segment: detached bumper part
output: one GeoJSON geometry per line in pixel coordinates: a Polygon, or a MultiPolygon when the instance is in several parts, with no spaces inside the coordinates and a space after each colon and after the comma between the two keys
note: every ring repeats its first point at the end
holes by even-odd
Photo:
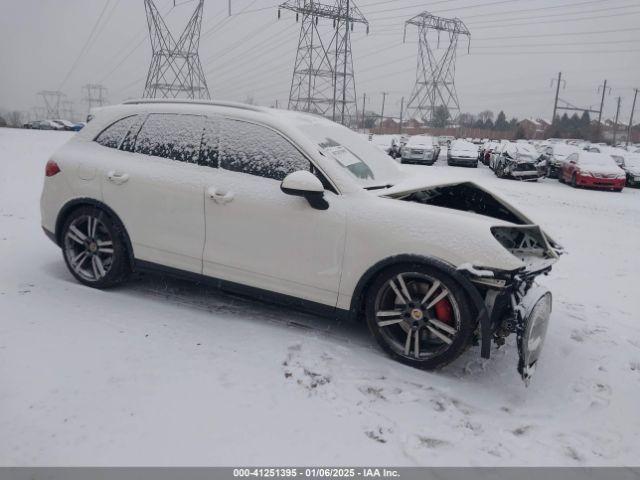
{"type": "MultiPolygon", "coordinates": [[[[514,311],[516,315],[516,331],[519,356],[518,371],[527,387],[534,373],[544,344],[552,308],[552,296],[550,290],[535,284],[521,299],[519,304],[514,305],[514,311]]],[[[515,304],[517,293],[511,296],[515,304]]]]}
{"type": "MultiPolygon", "coordinates": [[[[473,286],[475,297],[482,298],[482,310],[479,316],[481,351],[481,358],[490,358],[490,347],[493,340],[498,345],[503,345],[505,337],[516,333],[519,358],[517,370],[527,387],[535,371],[545,338],[550,317],[552,304],[552,295],[548,289],[535,283],[534,279],[541,271],[524,270],[512,273],[486,270],[467,264],[457,269],[473,286]]],[[[550,266],[544,270],[549,271],[550,266]]]]}

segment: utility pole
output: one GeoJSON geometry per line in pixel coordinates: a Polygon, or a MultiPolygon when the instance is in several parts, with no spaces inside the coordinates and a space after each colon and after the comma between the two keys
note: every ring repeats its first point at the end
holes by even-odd
{"type": "Polygon", "coordinates": [[[364,134],[366,128],[365,117],[366,97],[366,93],[363,94],[362,113],[362,130],[364,134]]]}
{"type": "MultiPolygon", "coordinates": [[[[347,98],[347,62],[345,57],[345,61],[343,65],[342,104],[341,113],[341,124],[345,126],[345,109],[347,98]]],[[[350,48],[350,25],[349,21],[350,17],[350,0],[346,0],[346,5],[345,16],[344,18],[346,31],[345,34],[345,54],[347,54],[346,49],[350,48]]]]}
{"type": "Polygon", "coordinates": [[[399,134],[402,135],[403,116],[404,108],[404,99],[405,101],[404,95],[401,99],[400,117],[399,128],[399,134]]]}
{"type": "Polygon", "coordinates": [[[382,92],[382,105],[380,119],[380,132],[381,134],[384,120],[384,113],[386,97],[388,94],[388,92],[382,92]]]}
{"type": "MultiPolygon", "coordinates": [[[[562,79],[562,74],[563,73],[559,72],[558,77],[556,81],[557,85],[556,86],[556,91],[554,105],[552,120],[552,126],[555,122],[557,112],[559,95],[560,85],[563,80],[562,79]]],[[[552,81],[552,86],[553,84],[553,79],[552,81]]]]}
{"type": "MultiPolygon", "coordinates": [[[[605,79],[603,85],[598,87],[598,92],[602,87],[602,94],[600,107],[600,111],[598,119],[598,124],[602,126],[602,114],[603,112],[605,95],[607,91],[607,80],[605,79]]],[[[609,86],[609,91],[611,90],[609,86]]]]}
{"type": "Polygon", "coordinates": [[[633,103],[632,106],[628,128],[626,146],[628,147],[629,144],[631,140],[631,136],[633,123],[633,119],[636,103],[638,93],[638,89],[636,88],[635,90],[633,103]]]}
{"type": "Polygon", "coordinates": [[[614,125],[613,136],[612,145],[615,146],[616,140],[618,123],[620,110],[621,101],[621,97],[618,97],[617,102],[617,107],[615,121],[614,125]]]}

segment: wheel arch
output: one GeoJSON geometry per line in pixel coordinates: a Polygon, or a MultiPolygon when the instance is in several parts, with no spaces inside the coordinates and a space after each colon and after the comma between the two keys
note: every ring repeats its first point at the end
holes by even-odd
{"type": "Polygon", "coordinates": [[[482,339],[482,354],[483,358],[489,358],[490,340],[490,321],[488,311],[484,301],[478,289],[473,285],[469,279],[456,269],[453,265],[438,258],[414,254],[401,254],[385,258],[372,266],[364,273],[356,285],[351,300],[349,312],[349,318],[355,322],[364,310],[365,296],[368,289],[375,280],[377,276],[390,267],[403,264],[418,264],[434,268],[449,276],[458,283],[467,295],[474,314],[481,327],[482,339]]]}
{"type": "Polygon", "coordinates": [[[132,270],[135,264],[133,248],[127,231],[120,217],[108,206],[102,202],[92,198],[87,197],[85,198],[76,198],[66,203],[60,210],[56,219],[55,230],[54,234],[56,242],[62,248],[62,228],[68,217],[76,210],[83,207],[95,207],[105,212],[118,227],[122,233],[129,258],[129,262],[132,270]]]}

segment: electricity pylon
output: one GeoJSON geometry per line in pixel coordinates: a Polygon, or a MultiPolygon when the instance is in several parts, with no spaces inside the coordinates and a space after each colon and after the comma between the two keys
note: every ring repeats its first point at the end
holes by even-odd
{"type": "Polygon", "coordinates": [[[455,83],[455,70],[456,52],[459,36],[464,35],[470,42],[470,33],[465,24],[459,18],[449,19],[435,16],[426,11],[413,17],[405,22],[404,35],[406,40],[407,26],[412,25],[417,26],[419,40],[416,79],[415,84],[407,105],[407,109],[412,112],[414,118],[419,118],[429,123],[433,122],[435,112],[438,107],[446,107],[451,122],[456,122],[460,109],[455,83]],[[436,48],[440,48],[440,36],[443,31],[446,35],[446,46],[442,55],[436,56],[428,34],[433,31],[437,31],[437,44],[436,48]]]}
{"type": "Polygon", "coordinates": [[[297,21],[302,15],[302,21],[288,104],[288,109],[316,113],[346,125],[357,122],[357,100],[351,45],[351,34],[355,23],[365,24],[368,32],[369,23],[352,0],[337,0],[332,4],[324,4],[319,1],[309,0],[289,0],[279,6],[278,17],[280,17],[280,8],[295,12],[297,21]],[[332,20],[330,25],[321,24],[320,19],[332,20]]]}
{"type": "Polygon", "coordinates": [[[44,102],[44,116],[51,119],[55,119],[60,118],[61,105],[63,97],[66,97],[65,94],[59,91],[41,91],[37,94],[42,97],[44,102]]]}
{"type": "Polygon", "coordinates": [[[84,103],[88,104],[88,112],[90,113],[92,108],[96,107],[100,107],[106,105],[107,101],[106,97],[107,89],[103,85],[95,84],[87,84],[82,87],[83,99],[84,103]]]}
{"type": "Polygon", "coordinates": [[[198,0],[196,8],[180,37],[176,41],[167,26],[157,8],[152,0],[144,0],[152,51],[152,58],[146,81],[143,97],[148,98],[175,98],[182,96],[191,99],[210,99],[210,95],[198,53],[200,38],[204,0],[198,0]]]}
{"type": "Polygon", "coordinates": [[[65,100],[63,101],[62,102],[62,106],[60,111],[62,118],[68,120],[72,120],[74,117],[74,113],[73,102],[69,100],[65,100]]]}

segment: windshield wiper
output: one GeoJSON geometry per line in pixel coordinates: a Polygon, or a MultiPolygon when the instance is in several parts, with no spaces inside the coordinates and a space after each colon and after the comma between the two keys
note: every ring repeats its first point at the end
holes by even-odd
{"type": "Polygon", "coordinates": [[[386,184],[386,185],[373,186],[369,187],[364,187],[364,189],[370,191],[370,190],[374,190],[385,189],[393,187],[394,186],[390,184],[386,184]]]}

